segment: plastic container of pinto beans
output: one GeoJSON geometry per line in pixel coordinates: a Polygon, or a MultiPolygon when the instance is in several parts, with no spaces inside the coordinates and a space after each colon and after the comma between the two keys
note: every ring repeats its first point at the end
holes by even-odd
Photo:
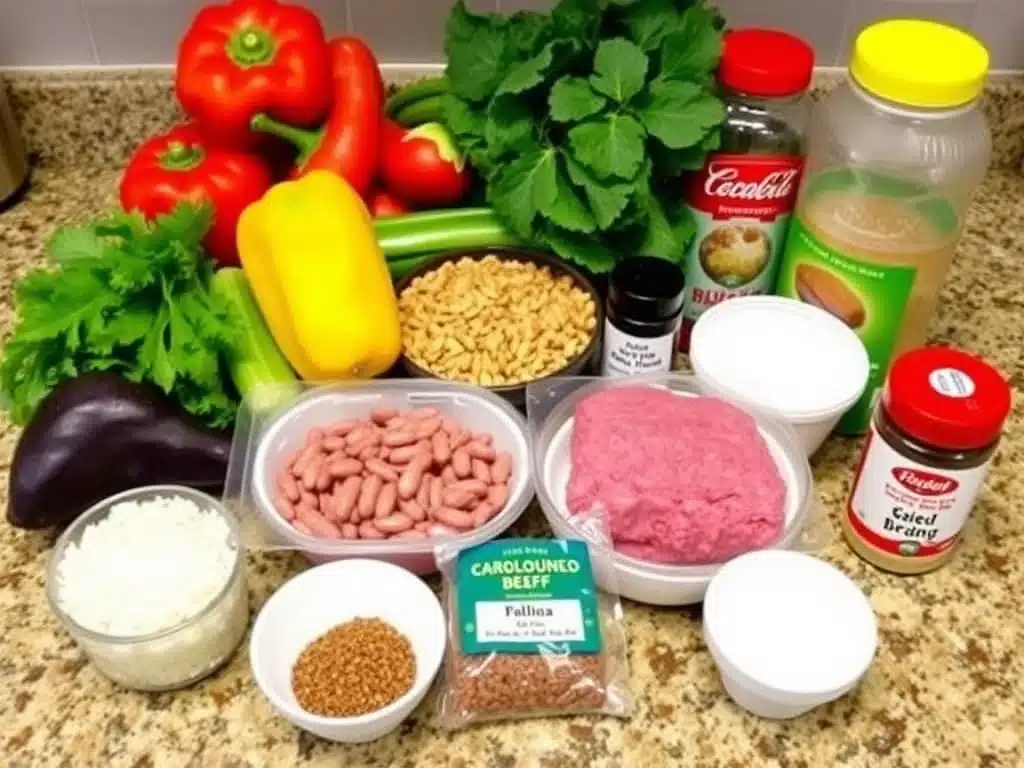
{"type": "Polygon", "coordinates": [[[225,490],[225,504],[237,510],[244,542],[250,550],[296,550],[315,563],[352,558],[369,558],[390,562],[422,575],[436,571],[434,548],[442,542],[471,547],[499,536],[519,517],[533,497],[530,452],[524,417],[499,395],[467,384],[427,380],[382,380],[311,385],[298,394],[289,391],[259,401],[277,403],[270,409],[246,401],[239,410],[225,490]]]}
{"type": "Polygon", "coordinates": [[[924,347],[905,353],[893,364],[871,423],[847,508],[841,518],[844,533],[854,552],[881,569],[904,574],[916,574],[934,570],[950,560],[985,481],[1011,407],[1011,389],[1000,373],[984,361],[952,348],[924,347]]]}

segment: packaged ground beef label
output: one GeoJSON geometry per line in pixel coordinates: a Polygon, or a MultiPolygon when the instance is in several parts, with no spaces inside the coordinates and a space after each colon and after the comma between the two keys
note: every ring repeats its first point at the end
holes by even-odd
{"type": "Polygon", "coordinates": [[[445,727],[456,728],[484,720],[590,712],[600,712],[621,716],[628,715],[626,648],[619,600],[596,589],[593,573],[592,550],[584,540],[514,539],[494,541],[474,547],[439,554],[439,565],[445,577],[445,597],[449,626],[449,639],[445,686],[440,701],[440,721],[445,727]]]}

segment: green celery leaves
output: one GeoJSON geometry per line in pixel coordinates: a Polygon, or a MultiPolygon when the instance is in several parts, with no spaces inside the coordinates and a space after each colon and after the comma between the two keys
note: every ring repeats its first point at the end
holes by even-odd
{"type": "Polygon", "coordinates": [[[86,372],[110,370],[131,380],[149,382],[180,401],[184,408],[212,426],[230,426],[234,421],[238,398],[227,382],[225,358],[237,339],[229,308],[211,296],[206,287],[213,270],[200,245],[212,221],[209,208],[181,205],[149,224],[137,213],[118,212],[87,225],[58,230],[48,244],[48,256],[55,268],[34,270],[15,284],[15,303],[19,317],[0,362],[0,387],[14,422],[23,425],[31,416],[40,400],[60,382],[86,372]]]}

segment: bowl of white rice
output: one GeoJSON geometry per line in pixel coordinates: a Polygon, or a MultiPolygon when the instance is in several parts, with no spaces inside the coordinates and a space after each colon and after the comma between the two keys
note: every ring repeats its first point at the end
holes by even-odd
{"type": "Polygon", "coordinates": [[[249,614],[244,551],[236,518],[214,498],[186,487],[163,485],[128,490],[96,504],[74,521],[59,537],[47,568],[47,593],[51,609],[100,672],[123,687],[147,691],[163,691],[186,687],[213,673],[228,661],[245,635],[249,614]]]}

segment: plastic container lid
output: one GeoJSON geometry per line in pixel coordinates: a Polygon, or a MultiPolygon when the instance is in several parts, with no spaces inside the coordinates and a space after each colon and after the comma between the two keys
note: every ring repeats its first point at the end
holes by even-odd
{"type": "Polygon", "coordinates": [[[647,256],[635,256],[624,259],[617,264],[610,277],[608,293],[609,304],[615,307],[618,313],[638,321],[659,321],[674,317],[683,307],[685,277],[681,266],[664,259],[647,256]]]}
{"type": "Polygon", "coordinates": [[[857,36],[849,68],[851,75],[863,88],[880,97],[909,106],[931,108],[951,108],[969,103],[980,95],[989,66],[989,52],[975,37],[956,27],[938,22],[915,19],[892,19],[865,27],[857,36]]]}
{"type": "Polygon", "coordinates": [[[696,323],[691,340],[691,362],[700,379],[717,390],[795,422],[814,421],[847,409],[861,396],[867,383],[870,369],[869,358],[862,342],[848,326],[827,312],[794,299],[756,296],[730,299],[705,312],[696,323]]]}
{"type": "Polygon", "coordinates": [[[989,445],[998,439],[1011,408],[1011,392],[1009,386],[998,371],[980,359],[956,349],[940,347],[925,347],[907,352],[894,362],[882,395],[882,403],[891,421],[911,437],[932,446],[956,450],[971,450],[989,445]]]}
{"type": "Polygon", "coordinates": [[[754,683],[782,694],[823,694],[840,690],[859,680],[871,664],[877,645],[877,623],[868,599],[854,582],[832,565],[804,553],[780,550],[763,550],[738,557],[724,565],[712,580],[706,595],[703,612],[706,634],[726,664],[754,683]]]}
{"type": "Polygon", "coordinates": [[[781,97],[793,95],[806,90],[811,81],[814,62],[814,50],[803,40],[780,30],[761,28],[750,28],[730,32],[725,35],[723,53],[718,72],[718,78],[721,84],[735,91],[758,96],[781,97]]]}

